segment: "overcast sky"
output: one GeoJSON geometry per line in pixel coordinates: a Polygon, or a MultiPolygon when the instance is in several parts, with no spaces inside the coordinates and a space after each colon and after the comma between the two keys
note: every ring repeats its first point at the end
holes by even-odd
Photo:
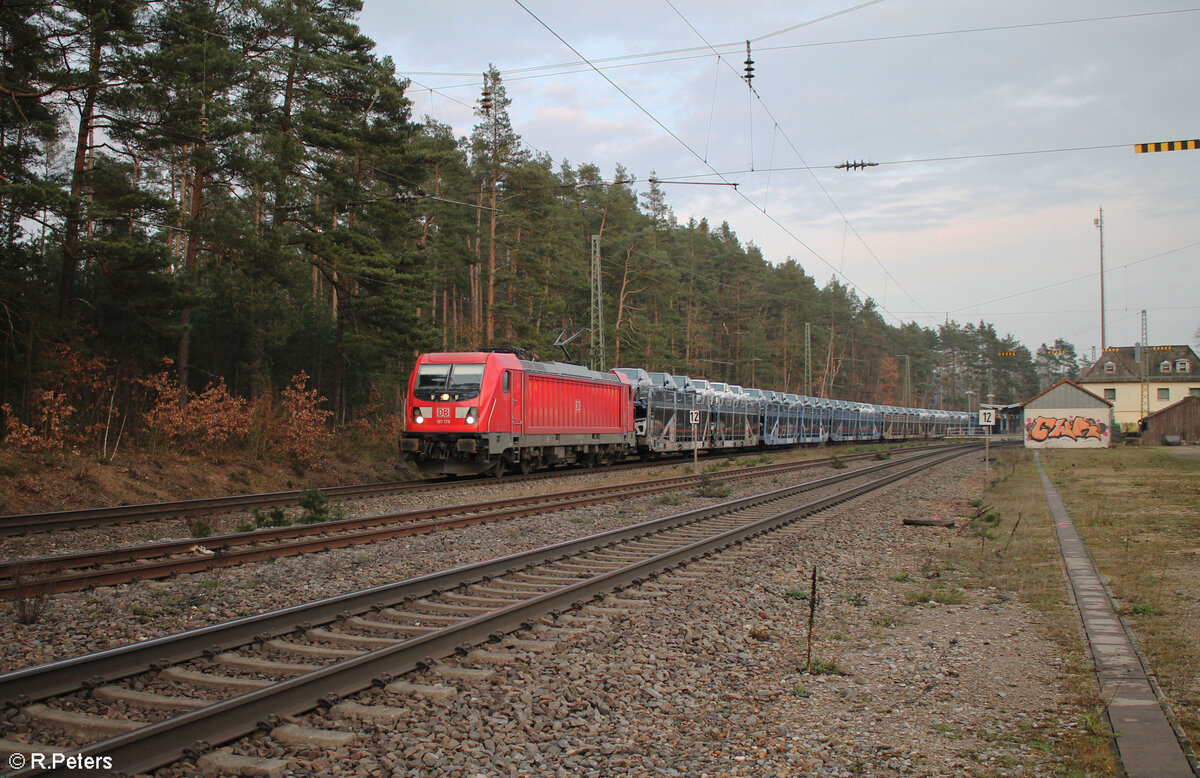
{"type": "Polygon", "coordinates": [[[1134,154],[1136,143],[1200,138],[1200,0],[854,0],[732,3],[713,0],[520,0],[366,0],[360,26],[410,80],[415,117],[429,115],[469,135],[485,69],[495,64],[505,81],[513,126],[531,148],[572,164],[594,163],[610,178],[622,164],[645,192],[648,178],[737,183],[739,187],[663,184],[670,204],[680,221],[693,217],[729,223],[742,241],[757,244],[772,263],[795,257],[821,285],[835,276],[878,304],[891,324],[988,321],[1033,349],[1062,336],[1087,356],[1101,345],[1099,210],[1102,206],[1108,346],[1140,341],[1141,309],[1147,309],[1151,344],[1193,344],[1200,324],[1200,150],[1134,154]],[[746,39],[751,40],[756,97],[741,79],[746,39]],[[831,166],[856,159],[880,164],[848,172],[831,166]]]}

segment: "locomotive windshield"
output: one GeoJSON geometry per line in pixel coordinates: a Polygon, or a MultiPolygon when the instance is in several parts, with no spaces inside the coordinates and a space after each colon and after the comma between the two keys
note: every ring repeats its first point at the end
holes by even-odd
{"type": "Polygon", "coordinates": [[[428,401],[459,401],[472,399],[479,396],[484,368],[484,364],[426,364],[419,367],[414,392],[415,398],[428,401]]]}

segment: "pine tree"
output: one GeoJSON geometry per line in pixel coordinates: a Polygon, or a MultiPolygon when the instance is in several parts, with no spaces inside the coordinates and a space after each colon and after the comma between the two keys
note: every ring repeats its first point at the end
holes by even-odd
{"type": "Polygon", "coordinates": [[[170,0],[157,8],[148,32],[149,43],[125,63],[133,84],[113,96],[118,116],[111,133],[125,143],[128,155],[153,167],[165,196],[175,201],[177,223],[166,231],[167,243],[180,268],[179,281],[185,296],[181,302],[176,370],[182,399],[189,393],[193,311],[206,259],[235,250],[227,243],[234,234],[217,214],[228,209],[228,194],[236,185],[236,174],[243,141],[243,128],[237,108],[237,94],[252,72],[242,47],[246,19],[244,7],[234,4],[217,7],[208,0],[170,0]]]}
{"type": "Polygon", "coordinates": [[[64,202],[55,169],[59,118],[54,100],[68,87],[66,73],[58,67],[56,53],[58,26],[50,1],[36,1],[17,5],[0,3],[0,231],[0,304],[6,326],[0,327],[0,400],[25,413],[36,356],[33,334],[37,329],[49,335],[55,328],[41,324],[45,310],[54,311],[47,294],[50,264],[56,251],[56,223],[64,202]]]}
{"type": "Polygon", "coordinates": [[[509,180],[513,171],[529,160],[529,153],[522,147],[520,137],[513,129],[507,110],[512,101],[507,96],[498,70],[491,65],[484,75],[483,96],[476,110],[480,120],[471,134],[471,163],[479,185],[478,198],[481,209],[480,231],[475,239],[476,257],[481,266],[486,255],[486,274],[477,264],[472,279],[472,326],[481,329],[480,337],[483,342],[491,342],[497,333],[495,312],[497,260],[503,226],[500,210],[507,198],[520,193],[509,193],[509,180]],[[486,236],[482,231],[486,222],[486,236]]]}

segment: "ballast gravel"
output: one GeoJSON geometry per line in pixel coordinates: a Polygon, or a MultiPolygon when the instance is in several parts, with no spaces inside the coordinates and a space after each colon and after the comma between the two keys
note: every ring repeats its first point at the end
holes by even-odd
{"type": "MultiPolygon", "coordinates": [[[[906,603],[905,594],[929,567],[929,546],[943,541],[943,528],[901,526],[902,518],[964,501],[982,490],[982,464],[965,458],[824,513],[825,524],[805,532],[783,532],[753,541],[729,557],[700,562],[618,596],[646,603],[604,616],[568,615],[538,633],[559,640],[554,651],[521,651],[482,683],[452,682],[457,692],[448,698],[369,691],[355,701],[401,707],[399,719],[348,720],[324,709],[295,719],[297,724],[355,731],[355,742],[330,748],[284,746],[268,737],[242,738],[230,751],[284,760],[283,775],[419,776],[438,775],[672,776],[1057,775],[1063,771],[1048,744],[1076,722],[1060,681],[1064,657],[1039,633],[1037,616],[998,591],[973,591],[963,604],[906,603]],[[813,567],[817,568],[818,605],[812,654],[837,673],[805,673],[808,602],[813,567]]],[[[55,597],[47,622],[22,628],[5,619],[0,631],[5,666],[18,667],[422,573],[683,510],[715,501],[689,495],[680,505],[665,505],[653,498],[574,511],[152,583],[55,597]]],[[[163,776],[204,774],[190,760],[158,772],[163,776]]],[[[741,482],[730,496],[775,485],[741,482]]],[[[405,680],[439,683],[429,672],[405,680]]]]}
{"type": "Polygon", "coordinates": [[[352,748],[291,762],[296,775],[320,774],[325,769],[357,775],[755,776],[954,775],[1059,775],[1065,769],[1048,753],[1057,733],[1075,726],[1073,710],[1058,685],[1062,663],[1055,646],[1037,635],[1035,615],[995,591],[976,592],[968,604],[904,604],[902,574],[919,575],[938,528],[900,528],[901,519],[923,505],[956,500],[978,483],[977,468],[960,463],[828,513],[822,529],[757,541],[728,563],[700,563],[682,576],[665,576],[647,588],[664,595],[623,615],[594,619],[587,631],[567,637],[560,651],[533,654],[500,670],[492,682],[463,687],[448,701],[409,700],[407,721],[356,725],[325,715],[316,725],[357,729],[361,737],[352,748]],[[813,653],[841,674],[805,674],[807,603],[794,593],[809,590],[813,565],[818,569],[819,612],[813,653]],[[373,754],[365,764],[355,754],[373,754]]]}
{"type": "MultiPolygon", "coordinates": [[[[731,481],[729,497],[700,498],[694,487],[667,497],[633,499],[319,553],[111,587],[49,596],[36,604],[44,610],[35,624],[19,624],[12,603],[0,603],[0,672],[44,663],[379,585],[598,532],[784,485],[782,477],[731,481]]],[[[543,493],[678,474],[675,468],[635,472],[586,471],[547,481],[512,484],[490,480],[474,482],[456,491],[439,490],[359,500],[344,507],[355,515],[371,515],[543,493]]],[[[4,558],[17,558],[93,548],[109,548],[181,537],[182,520],[121,525],[101,530],[40,534],[11,539],[22,543],[18,552],[5,541],[4,558]]],[[[218,531],[229,531],[245,515],[214,518],[218,531]]],[[[833,474],[834,470],[820,468],[803,472],[805,479],[833,474]]]]}

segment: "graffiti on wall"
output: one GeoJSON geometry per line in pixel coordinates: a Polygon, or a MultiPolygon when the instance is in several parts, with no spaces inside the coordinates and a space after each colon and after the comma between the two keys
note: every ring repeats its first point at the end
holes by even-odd
{"type": "Polygon", "coordinates": [[[1107,430],[1107,425],[1092,418],[1079,416],[1069,417],[1047,417],[1039,416],[1027,421],[1025,428],[1027,440],[1038,442],[1067,438],[1076,441],[1091,438],[1102,440],[1107,430]]]}

